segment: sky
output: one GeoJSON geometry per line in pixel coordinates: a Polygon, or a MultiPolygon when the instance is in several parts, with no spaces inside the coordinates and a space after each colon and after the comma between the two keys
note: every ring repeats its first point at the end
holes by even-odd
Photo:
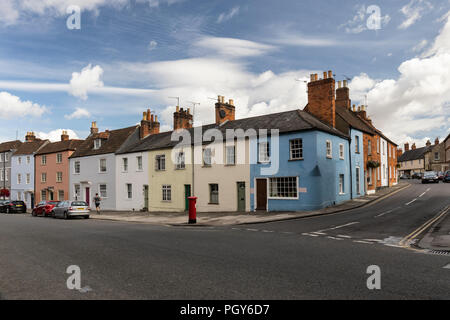
{"type": "Polygon", "coordinates": [[[143,111],[149,108],[160,118],[162,131],[171,130],[174,110],[179,96],[181,107],[193,107],[192,101],[197,103],[194,116],[196,124],[214,122],[214,104],[219,94],[235,101],[237,118],[304,108],[307,102],[306,82],[311,74],[332,70],[336,80],[349,79],[352,104],[368,104],[368,113],[376,126],[399,145],[409,142],[422,147],[427,140],[444,139],[450,132],[450,0],[382,0],[373,2],[324,0],[282,0],[278,1],[258,0],[239,1],[193,0],[0,0],[0,140],[23,139],[27,131],[34,131],[39,137],[57,140],[63,128],[74,138],[86,138],[92,121],[97,121],[100,130],[128,127],[139,122],[143,111]],[[80,9],[79,29],[73,5],[80,9]]]}

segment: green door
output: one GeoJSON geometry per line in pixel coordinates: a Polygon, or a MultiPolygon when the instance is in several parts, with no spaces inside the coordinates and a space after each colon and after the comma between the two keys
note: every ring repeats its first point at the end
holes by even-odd
{"type": "Polygon", "coordinates": [[[185,211],[188,211],[189,209],[189,201],[188,199],[191,195],[191,185],[185,185],[185,211]]]}
{"type": "Polygon", "coordinates": [[[238,207],[238,211],[241,212],[245,212],[246,210],[246,197],[245,186],[245,182],[238,182],[237,185],[238,207]]]}
{"type": "Polygon", "coordinates": [[[144,185],[144,207],[145,207],[148,212],[149,210],[149,189],[148,185],[144,185]]]}

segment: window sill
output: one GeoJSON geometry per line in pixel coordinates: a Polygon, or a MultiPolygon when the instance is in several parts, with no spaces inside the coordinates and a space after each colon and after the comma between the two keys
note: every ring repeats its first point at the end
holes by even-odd
{"type": "Polygon", "coordinates": [[[234,167],[237,165],[235,164],[225,164],[225,167],[234,167]]]}
{"type": "Polygon", "coordinates": [[[334,158],[331,156],[326,156],[326,158],[331,160],[332,159],[334,158]]]}
{"type": "Polygon", "coordinates": [[[186,168],[175,168],[175,170],[180,171],[186,170],[186,168]]]}
{"type": "Polygon", "coordinates": [[[208,205],[219,205],[219,203],[208,203],[208,205]]]}
{"type": "Polygon", "coordinates": [[[339,195],[341,195],[342,196],[347,194],[345,193],[339,193],[339,195]]]}
{"type": "Polygon", "coordinates": [[[304,158],[301,158],[297,159],[291,159],[287,160],[290,162],[303,161],[304,161],[304,158]]]}
{"type": "Polygon", "coordinates": [[[210,168],[213,166],[209,165],[203,165],[202,168],[210,168]]]}

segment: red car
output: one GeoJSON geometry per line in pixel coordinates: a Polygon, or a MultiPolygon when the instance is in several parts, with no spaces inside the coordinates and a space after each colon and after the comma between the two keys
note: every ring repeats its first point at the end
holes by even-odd
{"type": "Polygon", "coordinates": [[[60,202],[58,201],[41,201],[32,211],[32,215],[35,216],[44,216],[44,217],[53,215],[52,214],[52,211],[55,206],[60,202]]]}

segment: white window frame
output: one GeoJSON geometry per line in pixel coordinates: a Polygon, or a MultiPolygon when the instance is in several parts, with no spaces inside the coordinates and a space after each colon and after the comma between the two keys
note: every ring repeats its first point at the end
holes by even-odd
{"type": "Polygon", "coordinates": [[[368,185],[373,185],[373,169],[374,168],[370,167],[368,169],[368,185]]]}
{"type": "Polygon", "coordinates": [[[46,201],[47,199],[47,194],[46,190],[41,190],[41,201],[46,201]]]}
{"type": "MultiPolygon", "coordinates": [[[[298,200],[299,198],[299,192],[298,188],[299,184],[299,177],[297,176],[290,176],[288,177],[272,177],[268,178],[268,199],[272,199],[291,200],[298,200]],[[295,197],[287,196],[288,197],[280,196],[274,196],[272,191],[273,183],[276,180],[282,180],[289,179],[295,179],[295,192],[296,196],[295,197]]],[[[278,186],[277,184],[277,188],[278,190],[278,186]]]]}
{"type": "Polygon", "coordinates": [[[165,171],[166,169],[166,158],[165,154],[160,154],[162,155],[156,155],[155,158],[155,171],[165,171]]]}
{"type": "Polygon", "coordinates": [[[262,141],[258,143],[258,157],[259,163],[270,163],[270,145],[268,141],[262,141]]]}
{"type": "Polygon", "coordinates": [[[217,183],[210,183],[209,186],[209,204],[218,205],[220,201],[219,200],[219,184],[217,183]],[[213,194],[212,188],[213,186],[217,186],[217,191],[213,194]],[[213,196],[216,197],[217,197],[217,201],[213,201],[213,196]]]}
{"type": "Polygon", "coordinates": [[[20,166],[22,162],[22,158],[19,156],[17,159],[18,166],[19,164],[20,166]]]}
{"type": "Polygon", "coordinates": [[[31,158],[30,156],[27,156],[26,159],[27,164],[30,164],[31,158]]]}
{"type": "Polygon", "coordinates": [[[101,148],[101,139],[97,138],[99,139],[95,139],[94,142],[94,150],[97,150],[101,148]]]}
{"type": "Polygon", "coordinates": [[[360,138],[357,134],[355,137],[355,153],[359,154],[360,152],[360,138]]]}
{"type": "Polygon", "coordinates": [[[343,195],[347,194],[345,192],[345,175],[343,174],[339,174],[339,178],[337,179],[339,179],[338,184],[339,182],[339,195],[343,195]]]}
{"type": "Polygon", "coordinates": [[[47,163],[47,155],[42,155],[41,158],[41,165],[46,165],[47,163]]]}
{"type": "Polygon", "coordinates": [[[236,165],[236,146],[234,145],[229,145],[225,147],[226,153],[226,165],[228,166],[232,166],[236,165]],[[232,152],[232,157],[231,155],[232,152]]]}
{"type": "Polygon", "coordinates": [[[358,166],[356,166],[355,169],[356,188],[356,191],[357,195],[361,195],[361,168],[358,166]]]}
{"type": "Polygon", "coordinates": [[[108,188],[106,183],[99,183],[98,186],[98,192],[99,196],[103,199],[107,199],[108,197],[108,188]],[[105,186],[105,189],[103,194],[102,192],[102,188],[100,187],[105,186]]]}
{"type": "Polygon", "coordinates": [[[105,158],[100,158],[99,161],[99,173],[102,173],[103,174],[108,172],[107,167],[107,159],[105,158]],[[103,160],[105,165],[104,166],[105,170],[103,172],[102,169],[102,162],[103,160]]]}
{"type": "Polygon", "coordinates": [[[28,173],[26,175],[26,183],[27,185],[31,183],[31,175],[32,174],[28,173]]]}
{"type": "Polygon", "coordinates": [[[20,186],[21,182],[21,175],[19,172],[17,175],[17,182],[20,186]]]}
{"type": "Polygon", "coordinates": [[[58,195],[57,193],[58,201],[64,201],[65,199],[64,200],[65,195],[65,191],[63,190],[58,190],[58,195]],[[61,196],[61,191],[62,193],[62,199],[61,196]]]}
{"type": "Polygon", "coordinates": [[[303,160],[303,139],[301,138],[294,138],[296,139],[291,139],[289,142],[290,156],[290,160],[294,161],[297,160],[303,160]],[[295,153],[300,155],[297,157],[294,156],[294,152],[295,153]]]}
{"type": "Polygon", "coordinates": [[[340,159],[343,160],[345,159],[345,151],[344,144],[340,143],[339,146],[339,151],[340,159]]]}
{"type": "Polygon", "coordinates": [[[142,156],[138,156],[136,157],[137,171],[143,171],[143,158],[142,156]]]}
{"type": "Polygon", "coordinates": [[[171,202],[172,200],[172,190],[171,185],[162,185],[162,201],[165,202],[171,202]]]}
{"type": "Polygon", "coordinates": [[[122,158],[122,172],[126,173],[127,171],[128,173],[128,159],[129,158],[126,157],[122,158]]]}
{"type": "Polygon", "coordinates": [[[326,140],[326,156],[328,159],[332,159],[332,141],[330,140],[326,140]]]}
{"type": "Polygon", "coordinates": [[[78,200],[82,200],[79,198],[77,197],[81,197],[81,185],[79,184],[74,184],[74,199],[78,200]],[[78,191],[80,192],[77,192],[78,191]]]}
{"type": "Polygon", "coordinates": [[[63,172],[59,171],[61,172],[56,172],[56,182],[58,183],[62,183],[63,181],[63,172]]]}
{"type": "Polygon", "coordinates": [[[61,163],[63,162],[63,154],[61,153],[57,153],[56,158],[56,163],[60,164],[61,163]]]}
{"type": "Polygon", "coordinates": [[[176,160],[175,169],[178,170],[182,170],[186,169],[185,158],[185,153],[182,151],[176,153],[176,160]]]}
{"type": "Polygon", "coordinates": [[[126,186],[126,199],[131,200],[133,199],[133,187],[131,183],[127,183],[126,186]]]}
{"type": "Polygon", "coordinates": [[[80,174],[81,172],[81,162],[77,160],[78,161],[74,161],[74,174],[80,174]],[[77,163],[78,165],[78,173],[77,170],[77,163]]]}
{"type": "Polygon", "coordinates": [[[212,149],[210,148],[204,148],[202,153],[203,155],[203,166],[206,167],[211,167],[212,163],[212,149]]]}

